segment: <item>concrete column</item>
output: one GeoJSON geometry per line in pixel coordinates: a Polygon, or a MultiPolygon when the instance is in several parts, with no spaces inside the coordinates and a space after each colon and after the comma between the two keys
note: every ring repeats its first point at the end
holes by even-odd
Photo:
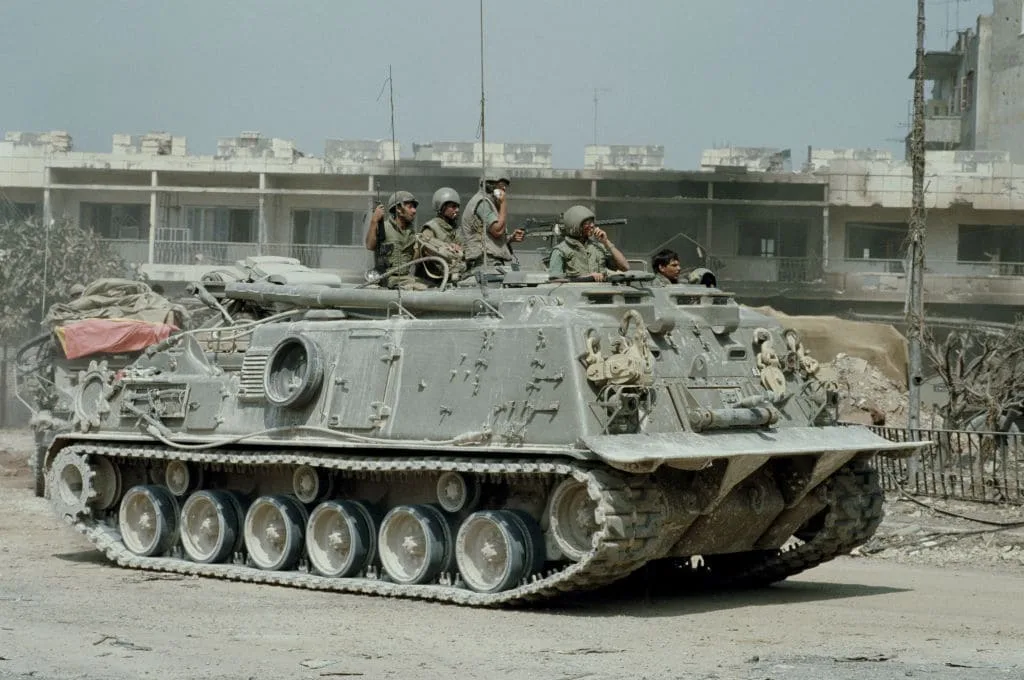
{"type": "MultiPolygon", "coordinates": [[[[823,273],[827,271],[829,266],[830,230],[830,208],[827,204],[822,210],[823,225],[822,226],[822,269],[823,273]]],[[[829,201],[829,185],[824,186],[824,199],[826,203],[829,201]]]]}
{"type": "Polygon", "coordinates": [[[257,255],[263,255],[263,248],[267,241],[266,202],[266,173],[262,171],[259,175],[259,186],[260,192],[258,196],[258,224],[257,247],[257,255]]]}
{"type": "Polygon", "coordinates": [[[50,185],[51,183],[51,169],[47,165],[44,169],[43,213],[42,217],[44,229],[49,229],[51,223],[53,219],[52,210],[52,201],[50,185]]]}
{"type": "MultiPolygon", "coordinates": [[[[712,270],[712,258],[713,220],[713,205],[709,203],[706,209],[705,238],[705,267],[712,270]]],[[[707,197],[710,201],[714,199],[714,187],[713,182],[708,181],[708,188],[707,197]]]]}
{"type": "Polygon", "coordinates": [[[151,173],[151,188],[153,188],[150,194],[149,215],[148,250],[148,263],[153,264],[155,260],[155,244],[158,225],[158,195],[155,189],[158,185],[158,173],[154,169],[151,173]]]}

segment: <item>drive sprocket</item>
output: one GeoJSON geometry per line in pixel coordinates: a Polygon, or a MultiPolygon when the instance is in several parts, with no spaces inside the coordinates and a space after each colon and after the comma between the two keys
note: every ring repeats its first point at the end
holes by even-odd
{"type": "Polygon", "coordinates": [[[62,450],[56,455],[47,472],[47,487],[50,493],[50,501],[58,516],[71,523],[91,515],[91,503],[100,495],[94,484],[96,472],[89,464],[88,455],[66,450],[62,450]]]}

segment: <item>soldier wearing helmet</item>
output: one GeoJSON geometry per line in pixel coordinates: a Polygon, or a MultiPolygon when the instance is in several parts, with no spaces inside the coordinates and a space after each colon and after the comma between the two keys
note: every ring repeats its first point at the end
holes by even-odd
{"type": "Polygon", "coordinates": [[[411,270],[401,268],[416,258],[417,241],[414,226],[418,202],[412,193],[405,191],[397,191],[389,196],[386,208],[378,204],[372,214],[365,241],[366,248],[375,252],[378,268],[383,267],[385,272],[395,270],[383,282],[390,288],[399,288],[411,290],[421,290],[426,288],[425,284],[417,279],[411,270]]]}
{"type": "Polygon", "coordinates": [[[483,264],[485,257],[490,264],[500,265],[512,262],[513,256],[509,243],[522,241],[525,236],[524,230],[517,229],[511,233],[508,232],[508,212],[509,208],[508,191],[510,180],[504,177],[482,181],[481,188],[467,203],[462,213],[458,236],[459,241],[464,250],[467,266],[470,270],[483,264]]]}
{"type": "MultiPolygon", "coordinates": [[[[435,216],[422,227],[419,234],[420,256],[434,255],[444,258],[448,264],[450,277],[457,280],[465,268],[463,250],[457,239],[458,219],[461,203],[460,195],[451,187],[442,187],[434,193],[432,201],[435,216]]],[[[423,262],[423,272],[428,280],[439,280],[443,273],[436,262],[423,262]]]]}
{"type": "Polygon", "coordinates": [[[549,262],[549,275],[556,278],[575,278],[588,277],[594,281],[603,281],[610,272],[629,270],[628,262],[622,253],[609,239],[606,233],[595,225],[595,216],[591,209],[578,205],[570,207],[563,215],[564,239],[554,247],[549,262]]]}

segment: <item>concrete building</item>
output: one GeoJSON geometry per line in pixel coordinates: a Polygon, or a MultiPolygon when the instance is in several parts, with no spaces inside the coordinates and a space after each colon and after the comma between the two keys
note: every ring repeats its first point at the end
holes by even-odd
{"type": "MultiPolygon", "coordinates": [[[[926,105],[926,148],[933,150],[996,150],[1008,152],[1015,163],[1024,163],[1024,100],[1020,95],[1024,85],[1024,0],[993,0],[993,14],[978,16],[975,28],[959,31],[955,42],[947,51],[930,51],[925,54],[924,78],[932,84],[931,93],[926,105]]],[[[916,68],[909,76],[915,78],[916,68]]]]}
{"type": "MultiPolygon", "coordinates": [[[[249,133],[220,141],[216,156],[187,155],[186,139],[165,133],[114,136],[111,153],[74,152],[68,133],[9,133],[0,145],[0,207],[6,216],[69,217],[100,233],[130,262],[170,266],[163,276],[185,276],[179,265],[217,265],[255,254],[291,255],[315,267],[365,270],[372,260],[362,244],[365,215],[373,203],[399,187],[419,196],[424,221],[429,215],[429,197],[439,186],[452,186],[467,199],[478,187],[480,143],[433,143],[413,146],[417,157],[395,159],[399,148],[389,140],[327,140],[322,159],[305,155],[290,142],[249,133]]],[[[487,144],[496,171],[512,177],[512,224],[531,218],[551,219],[576,202],[593,206],[601,217],[627,217],[630,224],[611,230],[614,241],[641,267],[662,246],[677,249],[686,265],[711,264],[725,284],[749,303],[769,303],[788,311],[862,311],[900,313],[907,286],[903,250],[910,204],[910,165],[876,150],[810,149],[799,173],[780,171],[774,163],[790,160],[777,149],[716,149],[702,154],[702,171],[550,168],[550,145],[487,144]]],[[[1024,165],[1012,164],[1007,152],[929,151],[926,176],[928,214],[926,304],[944,315],[979,315],[1012,320],[1024,298],[1024,165]]],[[[547,244],[532,238],[516,250],[525,267],[538,267],[547,244]]]]}

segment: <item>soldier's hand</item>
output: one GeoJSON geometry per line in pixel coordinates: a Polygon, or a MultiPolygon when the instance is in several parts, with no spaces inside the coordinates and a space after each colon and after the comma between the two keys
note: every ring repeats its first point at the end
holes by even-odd
{"type": "Polygon", "coordinates": [[[594,272],[596,273],[591,274],[592,280],[595,282],[603,282],[606,278],[604,273],[598,272],[594,272]]]}
{"type": "Polygon", "coordinates": [[[385,214],[385,210],[383,204],[377,204],[374,209],[371,219],[371,222],[375,224],[380,222],[384,218],[385,214]]]}
{"type": "Polygon", "coordinates": [[[522,242],[525,238],[525,230],[521,228],[516,228],[512,233],[510,237],[510,241],[515,242],[522,242]]]}
{"type": "Polygon", "coordinates": [[[597,241],[602,244],[607,245],[609,240],[606,232],[602,229],[598,227],[594,227],[593,231],[591,232],[591,236],[597,241]]]}

